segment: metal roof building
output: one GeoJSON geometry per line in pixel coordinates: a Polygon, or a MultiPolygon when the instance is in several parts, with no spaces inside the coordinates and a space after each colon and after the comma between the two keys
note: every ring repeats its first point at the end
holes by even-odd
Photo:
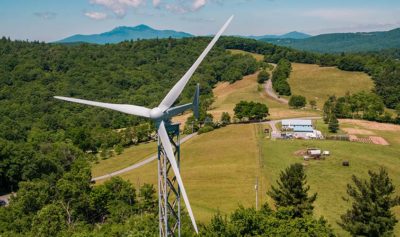
{"type": "Polygon", "coordinates": [[[310,120],[302,120],[288,119],[284,119],[286,120],[282,120],[282,126],[292,127],[297,126],[311,126],[312,128],[312,121],[310,120]]]}
{"type": "Polygon", "coordinates": [[[294,131],[295,132],[311,132],[311,134],[314,130],[313,128],[312,121],[310,120],[297,120],[285,119],[287,120],[282,120],[282,128],[283,130],[287,130],[289,129],[294,131]]]}

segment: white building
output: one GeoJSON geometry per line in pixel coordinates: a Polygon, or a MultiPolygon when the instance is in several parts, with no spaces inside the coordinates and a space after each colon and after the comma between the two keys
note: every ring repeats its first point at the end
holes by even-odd
{"type": "Polygon", "coordinates": [[[286,132],[286,134],[291,134],[289,135],[296,138],[317,139],[322,138],[322,135],[320,131],[314,129],[313,125],[312,120],[304,120],[288,119],[284,119],[286,120],[282,120],[282,132],[286,132]]]}

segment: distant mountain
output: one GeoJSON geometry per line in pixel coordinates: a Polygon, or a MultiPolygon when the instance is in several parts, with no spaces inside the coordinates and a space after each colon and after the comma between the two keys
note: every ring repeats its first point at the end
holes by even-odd
{"type": "Polygon", "coordinates": [[[395,48],[400,48],[400,27],[389,31],[373,32],[345,33],[341,33],[323,34],[303,39],[291,39],[285,38],[281,39],[271,38],[265,38],[260,40],[282,46],[291,47],[297,49],[325,53],[355,52],[364,52],[395,48]]]}
{"type": "Polygon", "coordinates": [[[244,37],[258,40],[266,38],[271,39],[305,39],[310,37],[312,36],[301,32],[294,31],[281,35],[272,35],[254,36],[246,36],[244,37]]]}
{"type": "Polygon", "coordinates": [[[183,32],[179,32],[171,30],[157,30],[150,27],[146,25],[137,25],[139,26],[131,27],[123,26],[115,28],[108,32],[98,34],[88,35],[74,35],[58,41],[54,43],[71,43],[82,42],[98,44],[117,43],[128,40],[148,39],[159,38],[168,38],[170,37],[175,38],[179,38],[192,37],[193,35],[183,32]]]}

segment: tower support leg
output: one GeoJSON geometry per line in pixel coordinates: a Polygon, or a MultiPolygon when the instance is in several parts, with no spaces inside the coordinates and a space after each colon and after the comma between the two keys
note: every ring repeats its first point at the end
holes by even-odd
{"type": "MultiPolygon", "coordinates": [[[[163,147],[160,141],[158,141],[158,177],[159,211],[159,221],[160,237],[175,236],[181,237],[181,213],[180,190],[170,163],[167,157],[163,147]]],[[[167,124],[166,127],[168,135],[174,150],[174,153],[179,169],[180,165],[180,147],[179,124],[167,124]]]]}

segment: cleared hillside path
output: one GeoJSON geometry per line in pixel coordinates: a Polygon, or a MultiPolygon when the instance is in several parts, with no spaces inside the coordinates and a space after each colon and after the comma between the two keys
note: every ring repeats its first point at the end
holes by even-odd
{"type": "MultiPolygon", "coordinates": [[[[104,175],[93,178],[92,177],[92,181],[97,181],[113,177],[130,171],[141,167],[157,159],[159,155],[155,154],[148,158],[130,166],[120,170],[104,175]]],[[[197,135],[197,133],[193,133],[193,134],[188,135],[181,139],[180,143],[182,144],[189,140],[197,135]]]]}
{"type": "Polygon", "coordinates": [[[272,86],[272,79],[269,79],[264,85],[265,90],[268,96],[269,96],[275,100],[283,104],[288,104],[288,100],[285,99],[278,96],[274,90],[272,86]]]}

